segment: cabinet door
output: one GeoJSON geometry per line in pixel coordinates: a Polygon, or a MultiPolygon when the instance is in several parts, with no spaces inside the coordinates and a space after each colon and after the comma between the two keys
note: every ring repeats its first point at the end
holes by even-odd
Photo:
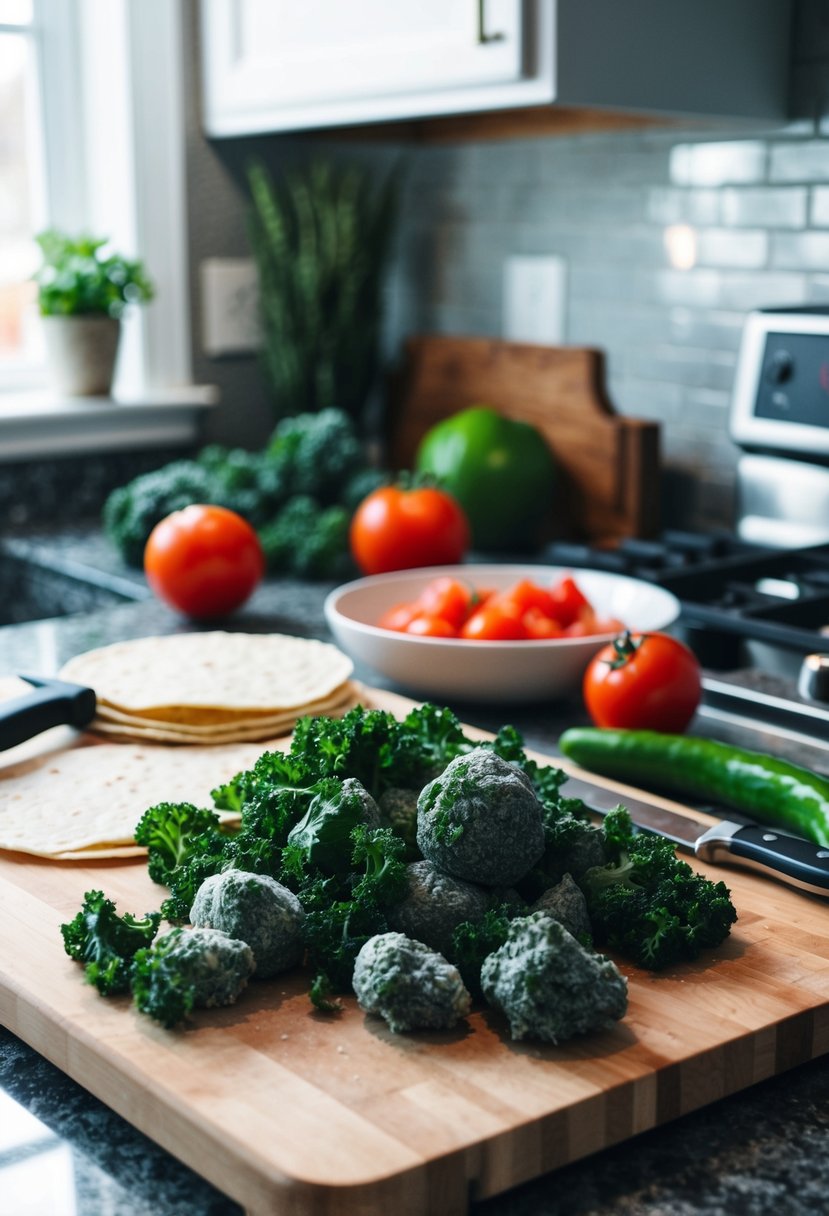
{"type": "Polygon", "coordinates": [[[422,0],[399,2],[384,0],[202,0],[207,133],[224,134],[370,121],[484,107],[485,95],[490,91],[496,105],[498,90],[521,81],[528,58],[521,0],[422,0]]]}

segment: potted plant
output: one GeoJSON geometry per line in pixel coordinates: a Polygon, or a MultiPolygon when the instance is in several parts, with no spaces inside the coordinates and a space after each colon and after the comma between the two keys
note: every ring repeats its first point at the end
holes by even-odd
{"type": "Polygon", "coordinates": [[[43,322],[49,363],[56,389],[70,396],[107,396],[111,390],[119,341],[122,314],[128,305],[147,302],[153,297],[154,289],[140,260],[129,260],[116,253],[105,254],[106,240],[88,236],[72,237],[50,229],[36,236],[44,261],[37,274],[39,308],[43,322]]]}

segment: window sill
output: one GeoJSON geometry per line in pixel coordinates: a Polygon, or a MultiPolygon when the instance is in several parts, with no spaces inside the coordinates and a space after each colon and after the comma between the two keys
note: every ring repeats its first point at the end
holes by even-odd
{"type": "Polygon", "coordinates": [[[88,398],[64,398],[48,392],[25,392],[0,394],[0,463],[45,456],[76,455],[96,452],[193,445],[198,441],[205,413],[218,403],[218,391],[212,386],[188,386],[182,388],[152,391],[134,399],[88,398]]]}

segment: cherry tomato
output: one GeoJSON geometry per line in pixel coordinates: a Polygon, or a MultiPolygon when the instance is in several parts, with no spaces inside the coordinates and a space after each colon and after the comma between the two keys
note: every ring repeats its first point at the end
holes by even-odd
{"type": "Polygon", "coordinates": [[[515,605],[521,613],[526,613],[532,610],[550,619],[555,618],[554,603],[550,590],[526,578],[520,580],[511,586],[502,593],[502,598],[515,605]]]}
{"type": "Polygon", "coordinates": [[[551,639],[565,636],[565,632],[557,622],[547,615],[540,608],[532,607],[523,612],[522,619],[529,638],[536,639],[551,639]]]}
{"type": "Polygon", "coordinates": [[[460,636],[468,640],[485,641],[524,640],[530,637],[520,612],[506,600],[497,595],[492,595],[482,606],[472,613],[461,629],[460,636]]]}
{"type": "Polygon", "coordinates": [[[174,512],[158,523],[150,535],[144,551],[144,568],[149,585],[160,598],[179,611],[195,619],[218,617],[233,611],[247,600],[261,579],[265,566],[262,550],[254,529],[238,514],[220,506],[195,504],[174,512]]]}
{"type": "Polygon", "coordinates": [[[699,663],[692,651],[680,641],[662,633],[634,634],[624,633],[594,656],[586,670],[583,683],[584,702],[596,726],[629,729],[649,729],[672,733],[684,732],[693,717],[701,697],[701,672],[699,663]]]}
{"type": "Polygon", "coordinates": [[[350,530],[350,544],[353,557],[363,573],[372,574],[421,566],[450,564],[460,562],[469,546],[469,526],[462,508],[451,495],[435,487],[421,487],[406,489],[396,486],[385,486],[371,493],[360,503],[353,517],[350,530]]]}

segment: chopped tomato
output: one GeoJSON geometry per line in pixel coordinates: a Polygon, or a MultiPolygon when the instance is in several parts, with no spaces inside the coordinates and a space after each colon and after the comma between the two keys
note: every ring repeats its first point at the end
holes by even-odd
{"type": "Polygon", "coordinates": [[[418,597],[417,603],[423,615],[440,618],[448,622],[455,630],[459,629],[477,603],[477,598],[473,589],[470,585],[449,576],[440,576],[428,584],[418,597]]]}
{"type": "Polygon", "coordinates": [[[552,605],[552,614],[562,626],[569,626],[579,619],[581,610],[591,607],[588,599],[581,591],[571,576],[564,576],[548,590],[552,605]]]}
{"type": "Polygon", "coordinates": [[[427,583],[415,601],[396,605],[383,614],[378,623],[381,627],[431,637],[459,637],[471,640],[545,640],[582,637],[603,633],[615,633],[625,629],[625,625],[614,618],[598,617],[590,602],[570,575],[564,575],[553,585],[546,587],[530,578],[523,578],[501,590],[477,589],[463,580],[446,574],[427,583]]]}
{"type": "Polygon", "coordinates": [[[404,632],[421,637],[446,638],[457,637],[457,631],[449,622],[440,617],[421,614],[413,617],[405,628],[404,632]]]}
{"type": "Polygon", "coordinates": [[[400,603],[387,610],[380,618],[377,623],[380,628],[396,631],[404,631],[415,615],[417,610],[415,605],[410,603],[400,603]]]}
{"type": "Polygon", "coordinates": [[[524,640],[530,636],[520,613],[515,607],[498,595],[493,595],[467,619],[460,632],[460,636],[469,640],[489,641],[524,640]]]}

